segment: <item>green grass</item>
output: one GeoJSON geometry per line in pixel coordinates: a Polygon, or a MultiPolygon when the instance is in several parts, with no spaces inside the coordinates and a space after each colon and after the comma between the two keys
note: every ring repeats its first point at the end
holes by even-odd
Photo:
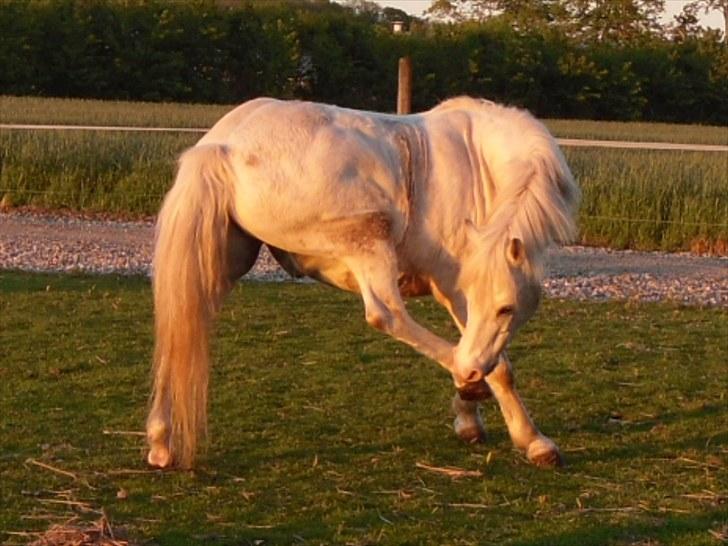
{"type": "MultiPolygon", "coordinates": [[[[721,532],[728,523],[725,508],[728,432],[725,394],[726,318],[725,311],[673,306],[548,301],[515,341],[511,352],[520,389],[538,424],[563,448],[569,466],[554,472],[532,468],[512,448],[495,405],[485,404],[488,444],[463,446],[449,430],[451,383],[438,366],[366,327],[358,299],[322,286],[244,283],[237,287],[222,313],[217,329],[211,397],[212,444],[194,472],[144,472],[142,437],[106,434],[101,431],[139,431],[143,426],[148,388],[148,363],[152,347],[149,285],[143,279],[0,274],[0,531],[43,530],[49,526],[48,516],[70,517],[74,506],[48,501],[73,500],[106,511],[115,527],[125,527],[133,539],[161,544],[485,544],[514,545],[715,545],[711,531],[721,532]],[[417,462],[482,471],[483,477],[454,480],[416,468],[417,462]],[[34,465],[30,459],[73,474],[65,475],[34,465]],[[116,498],[121,488],[129,494],[125,500],[116,498]]],[[[456,333],[444,314],[427,299],[410,303],[414,315],[444,335],[456,333]]],[[[27,542],[16,535],[0,535],[0,542],[27,542]]]]}
{"type": "MultiPolygon", "coordinates": [[[[573,171],[583,188],[584,198],[580,221],[582,242],[622,248],[676,250],[688,249],[697,241],[716,248],[728,240],[728,153],[564,148],[573,171]]],[[[26,131],[0,131],[0,197],[7,194],[15,205],[31,205],[144,215],[154,214],[173,179],[175,157],[199,138],[199,134],[168,134],[26,131]]],[[[4,121],[183,126],[204,127],[210,125],[229,108],[224,106],[183,105],[0,97],[0,118],[4,121]]],[[[693,142],[727,143],[728,128],[655,124],[635,124],[553,120],[549,124],[556,134],[581,137],[620,138],[693,142]]]]}

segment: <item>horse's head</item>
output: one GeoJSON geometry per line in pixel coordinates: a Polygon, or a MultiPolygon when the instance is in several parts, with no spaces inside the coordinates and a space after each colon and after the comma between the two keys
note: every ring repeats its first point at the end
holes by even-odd
{"type": "Polygon", "coordinates": [[[469,249],[463,263],[460,286],[467,300],[467,322],[460,341],[455,349],[452,372],[457,387],[462,388],[480,382],[497,364],[501,354],[517,331],[536,311],[540,298],[540,269],[537,262],[540,256],[527,254],[540,254],[535,248],[531,249],[518,237],[499,237],[495,240],[478,232],[474,226],[469,225],[469,249]]]}

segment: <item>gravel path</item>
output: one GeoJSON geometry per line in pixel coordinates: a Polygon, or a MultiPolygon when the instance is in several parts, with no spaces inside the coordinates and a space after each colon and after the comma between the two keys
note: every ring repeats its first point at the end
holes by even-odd
{"type": "MultiPolygon", "coordinates": [[[[611,299],[647,301],[672,300],[687,304],[728,307],[728,259],[653,252],[616,251],[573,246],[554,250],[550,253],[544,288],[549,297],[604,300],[611,299]]],[[[152,221],[136,222],[84,218],[79,216],[16,211],[0,214],[0,268],[26,271],[148,274],[152,252],[153,226],[152,221]]],[[[260,280],[284,280],[288,278],[265,250],[247,277],[260,280]]]]}

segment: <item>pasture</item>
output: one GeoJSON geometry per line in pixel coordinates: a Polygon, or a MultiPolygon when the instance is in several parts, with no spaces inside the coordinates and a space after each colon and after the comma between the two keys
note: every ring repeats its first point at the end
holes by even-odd
{"type": "MultiPolygon", "coordinates": [[[[725,176],[728,160],[725,153],[565,148],[565,155],[584,193],[579,221],[581,242],[618,248],[682,250],[698,245],[704,248],[722,249],[728,240],[728,180],[725,176]]],[[[142,215],[154,214],[173,179],[175,158],[201,135],[186,133],[122,133],[33,131],[2,130],[0,134],[2,165],[0,172],[0,197],[7,194],[13,204],[142,215]]],[[[199,127],[208,127],[227,110],[226,106],[183,105],[2,97],[0,103],[0,122],[199,127]]],[[[716,144],[728,143],[728,128],[659,124],[548,120],[547,124],[558,137],[646,140],[716,144]]]]}
{"type": "MultiPolygon", "coordinates": [[[[679,307],[671,304],[591,303],[548,300],[516,339],[511,350],[520,391],[540,428],[562,447],[568,466],[554,471],[535,469],[512,449],[500,414],[491,402],[483,406],[489,442],[472,446],[461,445],[450,429],[450,379],[433,363],[366,326],[359,298],[316,285],[240,282],[223,309],[216,331],[211,397],[211,443],[195,472],[153,472],[144,466],[144,439],[136,434],[144,425],[152,344],[151,295],[147,279],[40,275],[0,272],[0,530],[2,543],[26,543],[31,534],[74,515],[93,519],[101,509],[139,544],[370,544],[627,545],[714,545],[728,534],[726,510],[728,438],[725,380],[726,347],[724,310],[679,307]],[[468,471],[458,479],[435,470],[449,467],[468,471]]],[[[428,299],[409,302],[411,313],[445,337],[457,335],[445,314],[428,299]]]]}

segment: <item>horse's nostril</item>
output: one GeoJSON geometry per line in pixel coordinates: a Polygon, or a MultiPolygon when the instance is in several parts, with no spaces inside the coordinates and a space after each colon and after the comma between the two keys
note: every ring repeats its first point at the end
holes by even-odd
{"type": "Polygon", "coordinates": [[[473,383],[481,381],[483,378],[483,373],[479,370],[472,370],[466,378],[466,382],[473,383]]]}

